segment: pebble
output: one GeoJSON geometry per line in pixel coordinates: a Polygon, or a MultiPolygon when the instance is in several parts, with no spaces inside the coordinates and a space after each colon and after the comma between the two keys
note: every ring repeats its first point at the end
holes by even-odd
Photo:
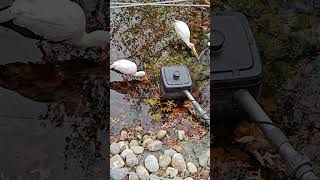
{"type": "Polygon", "coordinates": [[[178,174],[178,169],[172,168],[173,167],[168,167],[166,170],[166,175],[173,178],[174,176],[175,178],[178,174]]]}
{"type": "Polygon", "coordinates": [[[139,146],[139,142],[136,140],[131,140],[129,146],[130,147],[135,146],[139,146]]]}
{"type": "Polygon", "coordinates": [[[185,161],[183,157],[180,153],[177,153],[173,155],[172,160],[172,167],[178,169],[180,173],[181,172],[184,172],[186,169],[186,165],[185,161]]]}
{"type": "Polygon", "coordinates": [[[139,180],[139,179],[138,175],[134,172],[133,172],[129,174],[129,180],[139,180]]]}
{"type": "Polygon", "coordinates": [[[178,152],[181,152],[182,151],[182,147],[178,145],[173,145],[172,148],[178,152]]]}
{"type": "Polygon", "coordinates": [[[163,179],[154,174],[151,174],[150,176],[150,180],[158,180],[163,179]]]}
{"type": "Polygon", "coordinates": [[[192,162],[188,162],[187,164],[187,168],[190,173],[193,174],[197,172],[197,168],[192,162]]]}
{"type": "Polygon", "coordinates": [[[141,140],[143,138],[141,134],[137,134],[137,139],[141,140]]]}
{"type": "Polygon", "coordinates": [[[159,160],[159,164],[161,168],[165,169],[170,165],[171,161],[171,157],[166,155],[160,155],[159,160]]]}
{"type": "Polygon", "coordinates": [[[145,162],[145,166],[148,171],[152,173],[154,173],[158,171],[159,170],[159,166],[157,158],[153,155],[150,155],[146,157],[145,162]]]}
{"type": "Polygon", "coordinates": [[[110,153],[114,155],[117,154],[121,153],[120,152],[120,148],[118,144],[119,143],[112,143],[110,146],[110,153]]]}
{"type": "Polygon", "coordinates": [[[126,149],[123,151],[122,152],[120,155],[121,158],[125,159],[128,154],[131,153],[133,154],[134,152],[130,149],[126,149]]]}
{"type": "Polygon", "coordinates": [[[178,139],[181,141],[185,140],[185,132],[182,130],[178,130],[177,135],[178,133],[178,139]]]}
{"type": "Polygon", "coordinates": [[[134,129],[138,132],[142,132],[143,131],[143,127],[142,126],[138,126],[134,129]]]}
{"type": "Polygon", "coordinates": [[[191,177],[188,177],[183,180],[195,180],[191,177]]]}
{"type": "Polygon", "coordinates": [[[110,160],[110,167],[111,169],[118,168],[122,168],[125,164],[125,163],[121,157],[119,156],[121,155],[116,154],[118,155],[113,156],[110,160]]]}
{"type": "Polygon", "coordinates": [[[153,142],[154,141],[150,138],[148,138],[144,140],[142,144],[144,146],[142,147],[147,147],[149,144],[153,142]]]}
{"type": "Polygon", "coordinates": [[[149,178],[149,173],[146,168],[140,165],[140,167],[139,165],[136,169],[136,173],[138,176],[140,180],[148,180],[149,178]]]}
{"type": "Polygon", "coordinates": [[[159,130],[157,134],[157,138],[160,139],[164,138],[166,136],[167,132],[166,130],[159,130]]]}
{"type": "Polygon", "coordinates": [[[122,168],[118,169],[111,169],[110,174],[111,179],[114,180],[121,180],[125,178],[128,174],[129,173],[127,168],[122,168]]]}
{"type": "Polygon", "coordinates": [[[208,156],[206,154],[202,154],[204,155],[200,155],[198,158],[199,164],[201,167],[206,167],[208,162],[208,156]]]}
{"type": "Polygon", "coordinates": [[[176,153],[178,153],[176,151],[171,148],[169,149],[168,149],[164,151],[164,155],[166,155],[170,157],[171,157],[176,153]]]}
{"type": "Polygon", "coordinates": [[[150,138],[152,138],[148,135],[144,135],[143,138],[143,140],[150,138]]]}
{"type": "Polygon", "coordinates": [[[129,143],[125,141],[122,141],[118,142],[118,143],[120,150],[121,153],[122,151],[129,148],[128,144],[129,143]]]}
{"type": "Polygon", "coordinates": [[[133,146],[129,148],[134,152],[134,153],[138,155],[143,153],[144,152],[144,148],[141,146],[133,146]]]}
{"type": "Polygon", "coordinates": [[[120,136],[120,140],[124,141],[125,140],[127,139],[128,133],[125,131],[121,131],[120,136]]]}
{"type": "Polygon", "coordinates": [[[150,151],[157,151],[161,149],[162,147],[162,142],[157,140],[155,141],[154,141],[147,146],[147,149],[150,151]]]}
{"type": "Polygon", "coordinates": [[[132,167],[138,164],[139,162],[139,161],[135,154],[131,153],[130,153],[128,154],[127,154],[126,158],[126,162],[129,167],[132,167]]]}

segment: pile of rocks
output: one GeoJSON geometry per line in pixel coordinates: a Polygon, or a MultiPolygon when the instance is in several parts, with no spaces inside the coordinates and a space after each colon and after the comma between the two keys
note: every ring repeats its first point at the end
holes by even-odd
{"type": "MultiPolygon", "coordinates": [[[[119,142],[113,142],[110,146],[110,174],[112,179],[117,180],[125,179],[129,178],[129,180],[157,180],[162,179],[189,180],[193,180],[192,176],[196,174],[199,168],[196,166],[209,166],[209,150],[205,155],[205,159],[199,157],[199,163],[187,162],[186,161],[182,154],[171,148],[164,149],[163,143],[160,140],[166,137],[167,131],[163,130],[160,130],[155,137],[145,135],[136,139],[129,141],[126,138],[126,132],[122,130],[119,142]]],[[[184,140],[184,132],[179,131],[178,136],[180,140],[184,140]]]]}

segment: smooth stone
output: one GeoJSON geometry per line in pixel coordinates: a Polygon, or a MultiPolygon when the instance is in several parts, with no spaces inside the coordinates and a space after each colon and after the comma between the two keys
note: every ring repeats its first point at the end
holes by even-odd
{"type": "Polygon", "coordinates": [[[177,153],[173,155],[171,165],[172,163],[172,167],[175,168],[179,170],[179,172],[185,172],[186,168],[186,164],[184,159],[182,155],[179,153],[177,153]]]}
{"type": "Polygon", "coordinates": [[[122,168],[125,164],[125,163],[121,157],[119,156],[121,155],[116,154],[118,155],[113,156],[110,160],[110,167],[111,169],[118,168],[122,168]]]}
{"type": "Polygon", "coordinates": [[[156,140],[157,141],[154,141],[147,146],[147,149],[150,151],[157,151],[161,149],[162,148],[162,144],[164,144],[160,141],[156,140]]]}
{"type": "Polygon", "coordinates": [[[170,165],[171,161],[171,157],[166,155],[160,155],[159,160],[159,164],[161,168],[165,169],[170,165]]]}
{"type": "Polygon", "coordinates": [[[130,149],[125,149],[120,155],[121,158],[125,159],[127,155],[131,153],[134,154],[134,152],[130,149]]]}
{"type": "Polygon", "coordinates": [[[138,132],[142,132],[143,131],[143,127],[142,126],[138,126],[134,129],[138,132]]]}
{"type": "Polygon", "coordinates": [[[123,152],[124,150],[129,148],[128,144],[129,143],[125,141],[121,141],[119,142],[118,143],[118,144],[120,148],[120,152],[123,152]]]}
{"type": "Polygon", "coordinates": [[[173,167],[168,167],[166,170],[166,175],[173,178],[174,176],[175,178],[178,174],[178,169],[172,168],[173,167]]]}
{"type": "Polygon", "coordinates": [[[202,167],[206,167],[208,163],[208,156],[205,154],[201,155],[198,157],[199,166],[200,165],[202,167]]]}
{"type": "Polygon", "coordinates": [[[139,180],[139,179],[138,175],[134,172],[133,172],[129,174],[129,180],[139,180]]]}
{"type": "Polygon", "coordinates": [[[117,154],[121,153],[120,152],[120,148],[118,144],[119,143],[112,143],[110,146],[110,153],[114,155],[117,154]]]}
{"type": "Polygon", "coordinates": [[[134,152],[134,153],[138,155],[143,153],[144,152],[144,148],[141,146],[133,146],[129,148],[134,152]]]}
{"type": "Polygon", "coordinates": [[[154,174],[151,174],[150,176],[150,180],[158,180],[163,179],[154,174]]]}
{"type": "Polygon", "coordinates": [[[154,141],[150,138],[148,138],[144,140],[142,144],[143,147],[147,147],[149,144],[153,142],[154,141]]]}
{"type": "Polygon", "coordinates": [[[189,172],[189,173],[193,174],[197,172],[197,168],[192,162],[188,162],[187,164],[187,168],[189,172]]]}
{"type": "Polygon", "coordinates": [[[120,140],[124,141],[125,140],[127,139],[128,133],[125,131],[121,131],[120,136],[120,140]]]}
{"type": "Polygon", "coordinates": [[[136,140],[131,140],[129,145],[130,147],[135,146],[139,146],[139,142],[136,140]]]}
{"type": "Polygon", "coordinates": [[[144,135],[143,138],[143,140],[150,138],[152,138],[148,135],[144,135]]]}
{"type": "Polygon", "coordinates": [[[136,173],[138,176],[140,180],[148,180],[149,178],[149,174],[148,170],[144,167],[140,165],[140,167],[139,165],[136,169],[136,173]]]}
{"type": "Polygon", "coordinates": [[[150,155],[146,157],[145,162],[145,166],[148,171],[152,173],[154,173],[158,171],[159,169],[159,164],[157,159],[154,155],[150,155]]]}
{"type": "Polygon", "coordinates": [[[165,137],[167,133],[167,131],[165,130],[159,130],[157,134],[157,139],[161,139],[165,137]]]}
{"type": "Polygon", "coordinates": [[[195,180],[191,177],[188,177],[183,180],[195,180]]]}
{"type": "Polygon", "coordinates": [[[143,138],[141,134],[137,134],[137,139],[141,140],[143,138]]]}
{"type": "Polygon", "coordinates": [[[111,169],[110,172],[110,176],[112,180],[121,180],[125,178],[128,174],[129,173],[127,168],[119,168],[121,169],[115,168],[117,169],[111,169]]]}
{"type": "Polygon", "coordinates": [[[175,153],[177,153],[174,149],[170,148],[171,149],[168,149],[164,151],[164,155],[166,155],[172,158],[175,153]]]}
{"type": "Polygon", "coordinates": [[[185,140],[185,132],[182,130],[178,130],[177,134],[178,132],[178,139],[181,141],[185,140]]]}
{"type": "Polygon", "coordinates": [[[132,167],[138,164],[139,162],[139,161],[135,154],[131,153],[130,153],[128,154],[127,154],[126,158],[126,162],[129,167],[132,167]]]}

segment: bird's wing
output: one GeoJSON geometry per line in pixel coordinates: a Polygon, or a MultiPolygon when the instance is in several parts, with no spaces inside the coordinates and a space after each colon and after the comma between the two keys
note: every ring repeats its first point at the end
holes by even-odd
{"type": "Polygon", "coordinates": [[[14,21],[14,23],[22,27],[29,29],[36,34],[45,38],[52,41],[63,41],[65,40],[81,38],[84,32],[85,32],[86,22],[85,14],[84,13],[80,6],[75,3],[65,0],[59,0],[55,1],[43,0],[44,1],[36,0],[28,0],[31,2],[25,1],[20,0],[18,4],[17,2],[14,7],[17,14],[19,14],[14,21]]]}
{"type": "Polygon", "coordinates": [[[126,60],[119,60],[115,62],[111,65],[111,69],[117,71],[121,72],[123,74],[129,75],[133,75],[135,72],[136,74],[137,68],[136,64],[130,61],[126,60]]]}
{"type": "Polygon", "coordinates": [[[185,37],[183,38],[189,39],[190,37],[190,30],[187,24],[181,21],[175,21],[174,26],[177,33],[180,38],[185,37]]]}

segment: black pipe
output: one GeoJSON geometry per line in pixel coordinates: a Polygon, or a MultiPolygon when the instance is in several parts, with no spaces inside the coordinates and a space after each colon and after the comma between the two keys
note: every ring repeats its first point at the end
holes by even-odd
{"type": "Polygon", "coordinates": [[[188,90],[184,90],[183,92],[192,103],[193,105],[200,114],[201,119],[210,126],[210,118],[207,112],[204,110],[203,109],[197,101],[196,101],[188,90]]]}
{"type": "Polygon", "coordinates": [[[306,157],[300,154],[293,148],[288,139],[278,127],[274,125],[272,121],[256,101],[248,91],[249,90],[239,90],[234,93],[234,98],[238,101],[241,106],[258,125],[265,135],[271,142],[272,144],[277,150],[283,159],[287,162],[289,174],[290,176],[295,177],[300,180],[314,180],[318,179],[313,172],[312,167],[310,160],[306,157]]]}

